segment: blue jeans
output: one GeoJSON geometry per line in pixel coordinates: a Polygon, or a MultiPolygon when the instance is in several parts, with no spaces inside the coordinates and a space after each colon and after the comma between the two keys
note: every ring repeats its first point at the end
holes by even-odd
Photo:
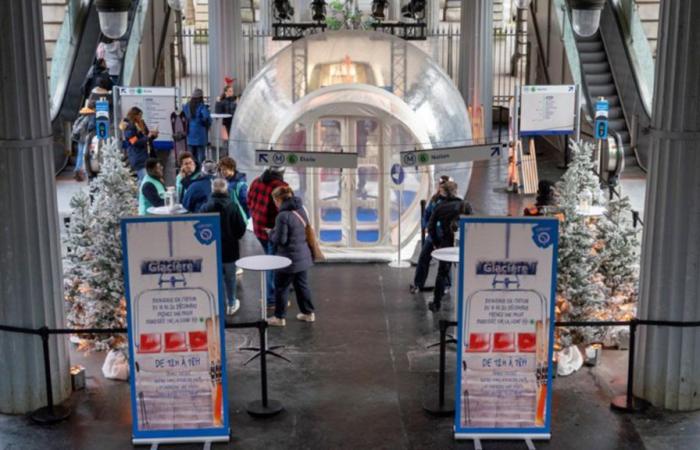
{"type": "MultiPolygon", "coordinates": [[[[267,296],[266,300],[268,306],[275,306],[275,280],[273,271],[266,271],[266,276],[267,296]]],[[[275,250],[274,245],[268,240],[264,240],[258,237],[258,239],[264,250],[266,255],[275,255],[275,250]]]]}
{"type": "Polygon", "coordinates": [[[223,263],[223,268],[224,282],[225,292],[228,306],[233,306],[235,302],[236,298],[236,288],[237,288],[236,271],[237,269],[234,261],[229,263],[223,263]]]}
{"type": "Polygon", "coordinates": [[[87,146],[87,139],[78,142],[78,152],[76,160],[74,172],[84,171],[85,159],[85,153],[87,146]]]}
{"type": "Polygon", "coordinates": [[[430,263],[432,258],[431,253],[435,248],[429,235],[426,235],[416,266],[413,285],[420,289],[423,289],[429,272],[430,263]]]}
{"type": "Polygon", "coordinates": [[[188,145],[189,150],[195,158],[196,161],[201,168],[202,161],[203,162],[206,158],[206,146],[204,145],[196,146],[192,145],[188,145]]]}
{"type": "Polygon", "coordinates": [[[293,273],[275,272],[275,285],[276,289],[275,306],[274,316],[278,318],[285,318],[286,314],[287,300],[290,284],[293,285],[299,309],[304,314],[309,314],[314,312],[314,306],[311,301],[311,293],[308,283],[308,271],[304,271],[293,273]]]}

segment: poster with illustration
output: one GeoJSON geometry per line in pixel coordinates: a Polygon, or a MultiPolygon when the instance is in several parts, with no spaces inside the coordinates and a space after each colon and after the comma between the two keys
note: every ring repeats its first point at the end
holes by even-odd
{"type": "Polygon", "coordinates": [[[223,300],[221,274],[220,224],[218,215],[203,214],[198,215],[125,218],[121,224],[127,303],[133,442],[137,444],[218,441],[228,441],[230,435],[227,402],[227,384],[224,341],[223,300]]]}
{"type": "Polygon", "coordinates": [[[459,439],[525,439],[550,439],[551,384],[554,307],[558,234],[558,220],[551,218],[487,218],[469,217],[460,220],[460,243],[457,378],[456,391],[455,437],[459,439]]]}

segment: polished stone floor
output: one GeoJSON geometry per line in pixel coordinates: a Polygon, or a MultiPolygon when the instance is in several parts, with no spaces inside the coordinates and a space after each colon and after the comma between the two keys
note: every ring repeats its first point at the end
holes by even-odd
{"type": "MultiPolygon", "coordinates": [[[[318,316],[315,324],[301,323],[293,319],[298,309],[293,304],[286,328],[269,330],[270,344],[286,345],[280,352],[292,362],[268,358],[270,397],[282,402],[286,411],[270,419],[254,419],[246,413],[246,404],[260,397],[259,363],[244,364],[250,354],[239,349],[257,343],[257,330],[231,330],[227,332],[231,441],[228,445],[218,444],[213,448],[273,449],[421,449],[474,448],[471,442],[455,442],[452,436],[452,419],[428,416],[421,407],[424,399],[437,393],[438,350],[427,346],[437,340],[437,319],[452,316],[453,301],[448,300],[439,316],[426,310],[429,293],[414,295],[407,293],[413,269],[393,269],[384,264],[324,264],[311,270],[311,282],[318,316]]],[[[656,412],[633,416],[616,414],[609,409],[610,396],[624,389],[626,352],[607,352],[600,367],[583,369],[572,376],[554,380],[552,440],[535,444],[540,449],[584,450],[691,449],[700,447],[700,415],[656,412]]],[[[25,416],[0,416],[0,450],[31,449],[85,449],[114,450],[130,448],[131,424],[128,383],[106,380],[99,371],[104,355],[72,352],[72,363],[87,367],[87,389],[75,393],[68,402],[73,408],[73,415],[63,423],[45,427],[34,425],[25,416]]],[[[502,165],[476,166],[468,196],[478,214],[520,214],[524,204],[533,200],[497,191],[505,178],[502,165]]],[[[244,274],[239,294],[243,308],[232,320],[239,322],[256,320],[260,314],[258,299],[259,280],[254,272],[244,274]]],[[[541,173],[554,179],[561,173],[556,169],[557,155],[540,157],[541,173]]],[[[484,441],[484,449],[525,449],[524,442],[484,441]]],[[[251,236],[245,236],[244,254],[259,253],[259,247],[251,236]]],[[[454,346],[448,352],[448,373],[455,365],[454,346]]],[[[197,449],[202,445],[160,446],[160,448],[197,449]]],[[[448,378],[448,393],[454,391],[451,372],[448,378]]]]}

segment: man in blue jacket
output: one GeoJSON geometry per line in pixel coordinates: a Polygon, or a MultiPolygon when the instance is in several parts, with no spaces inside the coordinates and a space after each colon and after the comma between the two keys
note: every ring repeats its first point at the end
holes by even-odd
{"type": "Polygon", "coordinates": [[[214,161],[206,160],[202,165],[201,176],[191,182],[190,186],[186,189],[182,203],[184,208],[193,213],[200,212],[201,207],[209,200],[212,192],[212,181],[217,173],[217,165],[214,161]]]}
{"type": "Polygon", "coordinates": [[[203,99],[203,91],[197,87],[192,93],[190,101],[183,106],[183,111],[187,120],[188,128],[187,142],[189,151],[195,156],[198,164],[202,164],[206,156],[206,150],[208,143],[208,131],[211,124],[211,117],[208,105],[204,104],[203,99]]]}

